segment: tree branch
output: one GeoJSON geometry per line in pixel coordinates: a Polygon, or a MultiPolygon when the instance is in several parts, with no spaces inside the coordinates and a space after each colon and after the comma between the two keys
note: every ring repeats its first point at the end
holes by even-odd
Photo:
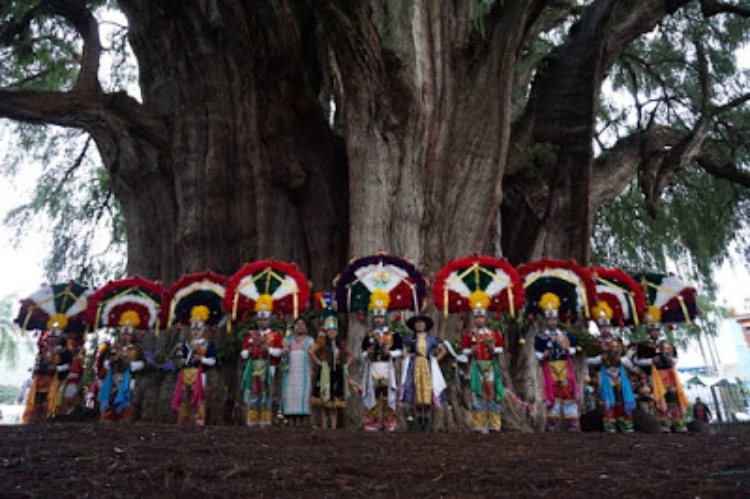
{"type": "Polygon", "coordinates": [[[83,147],[81,151],[74,161],[66,170],[64,174],[62,179],[58,182],[55,188],[55,193],[52,197],[57,197],[61,191],[63,187],[67,182],[73,174],[82,164],[85,158],[92,139],[91,136],[88,136],[83,147]]]}
{"type": "Polygon", "coordinates": [[[101,137],[105,134],[115,141],[119,134],[145,138],[159,148],[165,143],[167,134],[164,123],[134,99],[123,92],[108,94],[99,93],[93,94],[74,90],[67,92],[0,91],[0,117],[36,124],[50,124],[83,129],[97,137],[101,137]]]}
{"type": "Polygon", "coordinates": [[[102,49],[99,34],[98,23],[84,0],[46,0],[45,4],[50,13],[61,16],[71,24],[83,39],[83,49],[80,72],[75,86],[75,90],[86,91],[100,91],[98,76],[100,57],[102,49]]]}
{"type": "Polygon", "coordinates": [[[709,114],[711,105],[711,99],[712,95],[710,81],[710,73],[708,59],[707,59],[703,45],[698,37],[693,40],[696,50],[696,55],[698,63],[698,69],[701,92],[701,113],[705,115],[709,114]]]}
{"type": "Polygon", "coordinates": [[[750,101],[750,93],[746,93],[737,97],[722,105],[715,108],[714,113],[716,115],[721,114],[725,112],[733,109],[742,105],[746,102],[750,101]]]}
{"type": "Polygon", "coordinates": [[[68,127],[84,128],[81,117],[82,111],[91,105],[86,97],[80,94],[71,92],[50,92],[10,91],[0,90],[0,117],[36,124],[53,124],[68,127]]]}
{"type": "Polygon", "coordinates": [[[708,173],[714,176],[726,179],[733,183],[740,185],[746,188],[750,189],[750,172],[741,169],[733,163],[729,162],[722,164],[716,163],[709,155],[705,154],[700,156],[696,159],[696,163],[708,173]]]}

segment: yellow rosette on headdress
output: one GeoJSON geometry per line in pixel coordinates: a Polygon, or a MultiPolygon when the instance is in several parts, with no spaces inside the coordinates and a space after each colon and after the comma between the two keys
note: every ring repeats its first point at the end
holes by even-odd
{"type": "Polygon", "coordinates": [[[555,293],[547,292],[542,295],[539,302],[539,306],[543,312],[546,317],[552,318],[557,317],[561,302],[559,297],[555,293]]]}

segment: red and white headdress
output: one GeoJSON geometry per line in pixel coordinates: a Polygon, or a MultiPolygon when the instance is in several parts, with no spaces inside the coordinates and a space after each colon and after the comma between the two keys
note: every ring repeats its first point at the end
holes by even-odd
{"type": "Polygon", "coordinates": [[[256,312],[260,315],[269,315],[273,312],[292,314],[296,318],[300,310],[305,308],[308,304],[310,296],[310,287],[306,277],[295,264],[269,259],[246,264],[237,272],[229,278],[224,299],[224,309],[231,314],[232,321],[244,316],[252,312],[256,312]]]}
{"type": "Polygon", "coordinates": [[[500,312],[507,311],[513,316],[522,308],[525,296],[523,283],[515,268],[503,259],[476,255],[454,260],[447,264],[437,273],[433,287],[433,299],[436,306],[446,316],[450,313],[468,311],[481,314],[489,310],[500,312]]]}
{"type": "Polygon", "coordinates": [[[161,283],[142,278],[138,275],[122,279],[111,281],[97,290],[88,301],[87,318],[93,328],[114,327],[130,328],[140,330],[153,329],[158,332],[160,310],[163,291],[161,283]]]}

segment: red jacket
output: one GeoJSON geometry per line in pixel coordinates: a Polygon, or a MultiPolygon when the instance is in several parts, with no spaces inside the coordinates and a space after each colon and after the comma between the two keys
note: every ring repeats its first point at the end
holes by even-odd
{"type": "Polygon", "coordinates": [[[270,355],[270,364],[275,367],[280,361],[283,345],[283,336],[279,333],[272,330],[268,330],[261,332],[256,330],[249,333],[245,338],[243,342],[242,353],[243,358],[256,359],[263,359],[270,355]]]}
{"type": "Polygon", "coordinates": [[[504,346],[504,341],[501,332],[485,328],[480,331],[477,330],[465,331],[462,336],[462,348],[467,355],[470,349],[470,355],[477,360],[492,360],[497,353],[496,349],[502,349],[504,346]],[[492,340],[494,340],[494,347],[491,346],[492,340]]]}

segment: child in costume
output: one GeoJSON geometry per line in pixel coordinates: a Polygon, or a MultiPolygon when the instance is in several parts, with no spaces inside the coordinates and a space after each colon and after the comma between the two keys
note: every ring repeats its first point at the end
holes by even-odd
{"type": "Polygon", "coordinates": [[[402,368],[402,376],[400,400],[403,404],[416,408],[417,412],[417,423],[419,430],[427,432],[430,427],[430,412],[433,405],[437,407],[441,407],[441,395],[447,386],[438,363],[447,353],[439,338],[428,333],[433,327],[432,318],[422,315],[411,317],[407,322],[407,326],[416,334],[404,338],[403,343],[405,353],[402,368]]]}
{"type": "Polygon", "coordinates": [[[249,332],[243,342],[241,357],[247,360],[242,379],[243,396],[247,410],[246,415],[246,425],[251,426],[270,426],[272,422],[273,397],[272,388],[276,372],[283,350],[283,338],[281,334],[271,328],[271,315],[273,307],[273,300],[271,296],[266,294],[259,297],[255,305],[257,320],[257,328],[249,332]]]}
{"type": "Polygon", "coordinates": [[[208,308],[204,305],[198,305],[193,307],[191,311],[190,340],[177,346],[179,357],[178,364],[180,368],[171,406],[178,414],[178,424],[185,425],[192,419],[195,425],[201,427],[205,425],[205,402],[206,370],[210,369],[216,365],[217,350],[215,344],[206,338],[206,322],[210,313],[208,308]]]}
{"type": "Polygon", "coordinates": [[[634,359],[636,364],[644,373],[650,377],[652,397],[657,410],[662,432],[668,433],[672,430],[681,433],[688,432],[684,422],[684,412],[688,406],[688,401],[675,368],[677,363],[677,351],[666,339],[660,338],[661,330],[661,313],[659,307],[651,306],[644,316],[649,335],[649,339],[637,345],[634,359]]]}
{"type": "Polygon", "coordinates": [[[547,432],[558,432],[563,430],[563,420],[565,423],[565,429],[570,432],[580,431],[580,426],[578,408],[578,386],[573,366],[572,359],[576,352],[575,338],[568,331],[561,329],[558,325],[558,310],[560,306],[560,299],[554,294],[549,292],[542,295],[539,305],[545,316],[545,327],[535,337],[534,344],[535,354],[541,365],[544,378],[544,393],[543,398],[547,408],[547,432]]]}
{"type": "Polygon", "coordinates": [[[505,389],[500,372],[499,357],[503,352],[504,342],[500,332],[487,327],[487,308],[489,304],[489,297],[484,291],[478,290],[470,295],[469,302],[472,311],[474,324],[473,328],[463,333],[461,341],[463,352],[470,360],[470,378],[469,385],[472,396],[472,426],[475,431],[485,433],[489,431],[496,432],[501,431],[501,409],[500,404],[505,396],[505,389]]]}
{"type": "Polygon", "coordinates": [[[363,426],[366,431],[376,431],[385,430],[391,432],[397,429],[397,423],[396,406],[398,391],[394,361],[402,356],[402,340],[400,334],[390,330],[387,324],[387,316],[388,304],[390,299],[388,293],[382,290],[376,290],[371,294],[369,308],[372,314],[373,327],[365,335],[362,342],[362,349],[365,365],[363,372],[362,390],[363,402],[366,409],[363,420],[363,426]]]}
{"type": "Polygon", "coordinates": [[[320,421],[323,428],[335,429],[339,426],[338,421],[341,414],[346,407],[349,393],[349,380],[348,371],[354,356],[346,341],[339,337],[338,322],[336,316],[330,315],[324,319],[322,335],[313,347],[311,354],[312,359],[319,367],[319,374],[314,384],[312,403],[320,409],[320,421]]]}
{"type": "Polygon", "coordinates": [[[611,321],[612,311],[605,301],[601,301],[593,311],[600,334],[599,338],[595,340],[589,352],[586,364],[598,371],[592,374],[598,377],[599,397],[604,407],[603,424],[605,432],[614,433],[619,430],[625,433],[633,433],[633,421],[632,416],[636,402],[634,393],[628,375],[628,370],[633,367],[626,355],[627,351],[622,340],[613,333],[611,321]]]}

